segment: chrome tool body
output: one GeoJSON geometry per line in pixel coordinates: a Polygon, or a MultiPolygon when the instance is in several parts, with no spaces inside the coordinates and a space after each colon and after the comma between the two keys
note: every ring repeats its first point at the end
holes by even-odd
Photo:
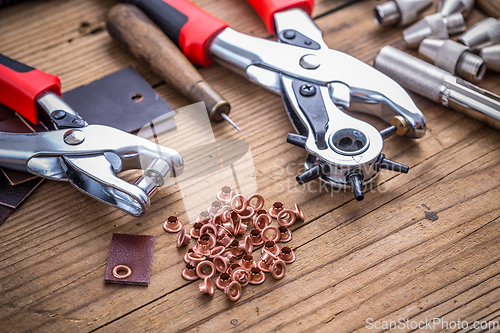
{"type": "Polygon", "coordinates": [[[180,175],[183,170],[183,159],[175,150],[158,145],[150,141],[108,126],[96,125],[88,125],[60,96],[60,83],[57,77],[37,70],[0,55],[0,90],[4,92],[0,97],[0,102],[18,112],[33,123],[39,123],[39,118],[51,118],[45,122],[53,129],[46,132],[24,134],[20,133],[0,133],[0,166],[31,173],[44,178],[69,182],[81,191],[98,200],[121,209],[134,216],[142,216],[150,206],[150,198],[155,192],[157,187],[164,185],[164,177],[180,175]],[[132,184],[117,177],[117,173],[131,169],[143,169],[145,174],[132,184]]]}

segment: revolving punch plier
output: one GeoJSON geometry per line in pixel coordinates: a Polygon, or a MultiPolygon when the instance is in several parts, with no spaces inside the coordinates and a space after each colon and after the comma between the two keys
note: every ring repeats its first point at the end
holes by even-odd
{"type": "Polygon", "coordinates": [[[392,79],[366,64],[344,53],[328,48],[322,37],[322,33],[309,16],[313,8],[313,0],[247,0],[261,17],[270,33],[276,36],[276,42],[243,34],[233,30],[224,22],[199,8],[187,0],[121,0],[137,5],[178,45],[192,63],[205,66],[210,65],[214,60],[270,91],[283,97],[285,107],[298,134],[288,134],[288,142],[303,148],[308,152],[305,172],[296,177],[300,185],[317,178],[337,187],[352,190],[357,200],[363,200],[363,186],[375,180],[381,168],[407,173],[408,167],[388,159],[382,154],[383,140],[396,132],[416,139],[424,136],[426,127],[424,116],[404,89],[392,79]],[[346,110],[364,112],[378,117],[393,125],[379,132],[371,125],[346,114],[346,110]]]}
{"type": "Polygon", "coordinates": [[[183,160],[177,151],[154,143],[148,140],[108,126],[87,124],[61,97],[60,81],[58,77],[32,68],[0,54],[0,103],[16,111],[26,119],[37,126],[41,121],[51,130],[37,133],[0,133],[0,166],[7,168],[28,172],[41,177],[54,180],[67,181],[83,192],[100,201],[125,211],[134,216],[142,216],[150,207],[150,198],[156,191],[157,187],[164,185],[166,177],[180,175],[184,167],[183,160]],[[133,184],[119,178],[116,174],[129,169],[141,169],[145,172],[133,184]]]}

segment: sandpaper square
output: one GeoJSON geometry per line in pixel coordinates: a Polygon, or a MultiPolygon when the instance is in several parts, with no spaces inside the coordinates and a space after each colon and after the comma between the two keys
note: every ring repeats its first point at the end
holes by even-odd
{"type": "Polygon", "coordinates": [[[146,235],[113,234],[110,247],[105,275],[105,282],[110,283],[138,285],[149,285],[153,253],[155,242],[155,237],[146,235]],[[116,278],[113,274],[113,269],[118,265],[125,265],[131,269],[131,275],[125,278],[116,278]]]}
{"type": "Polygon", "coordinates": [[[134,132],[140,129],[141,127],[159,117],[173,110],[165,101],[144,79],[140,74],[131,67],[127,67],[88,84],[63,93],[63,99],[90,124],[107,125],[128,132],[134,132]]]}

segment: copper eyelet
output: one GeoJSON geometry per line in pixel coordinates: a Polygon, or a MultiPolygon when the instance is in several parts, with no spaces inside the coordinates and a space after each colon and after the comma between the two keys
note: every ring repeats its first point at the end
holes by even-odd
{"type": "Polygon", "coordinates": [[[203,225],[202,223],[198,222],[196,222],[193,226],[190,232],[190,235],[191,237],[196,239],[199,238],[200,234],[200,230],[203,225]]]}
{"type": "Polygon", "coordinates": [[[213,296],[214,294],[214,285],[212,279],[209,277],[205,277],[203,283],[202,281],[199,285],[199,289],[202,294],[208,294],[209,296],[213,296]]]}
{"type": "Polygon", "coordinates": [[[246,222],[252,218],[255,212],[254,208],[250,207],[252,206],[247,206],[245,210],[241,213],[240,212],[239,216],[241,220],[246,222]]]}
{"type": "Polygon", "coordinates": [[[199,238],[197,243],[195,247],[193,248],[194,252],[198,253],[205,256],[209,256],[211,251],[210,244],[211,238],[209,234],[202,234],[199,238]]]}
{"type": "Polygon", "coordinates": [[[281,252],[281,251],[280,247],[273,241],[271,240],[264,242],[264,246],[262,249],[262,253],[268,252],[269,253],[274,257],[277,258],[281,252]]]}
{"type": "Polygon", "coordinates": [[[229,299],[229,300],[234,301],[236,301],[240,299],[242,292],[241,286],[237,281],[233,281],[229,283],[225,290],[225,293],[229,299]]]}
{"type": "Polygon", "coordinates": [[[261,235],[263,242],[272,241],[276,243],[280,238],[280,232],[278,228],[274,226],[267,226],[261,231],[261,235]],[[269,233],[272,232],[272,236],[268,236],[268,232],[269,233]]]}
{"type": "Polygon", "coordinates": [[[253,222],[255,229],[262,230],[266,227],[271,223],[271,217],[267,214],[262,214],[258,216],[257,217],[253,222]]]}
{"type": "Polygon", "coordinates": [[[287,264],[293,263],[295,261],[296,257],[296,255],[294,251],[289,247],[283,247],[279,256],[279,258],[285,262],[287,264]]]}
{"type": "Polygon", "coordinates": [[[221,255],[217,255],[213,257],[213,263],[216,269],[219,273],[226,273],[230,265],[230,263],[229,259],[221,255]]]}
{"type": "Polygon", "coordinates": [[[203,223],[201,224],[206,224],[210,222],[211,216],[211,215],[208,211],[204,211],[199,214],[200,215],[196,218],[196,222],[203,223]]]}
{"type": "Polygon", "coordinates": [[[231,274],[231,278],[233,281],[237,281],[242,287],[246,286],[249,282],[250,276],[250,272],[246,269],[242,267],[237,267],[239,268],[234,269],[231,274]]]}
{"type": "Polygon", "coordinates": [[[270,272],[271,266],[271,265],[265,262],[262,259],[257,262],[257,266],[261,271],[266,272],[270,272]]]}
{"type": "Polygon", "coordinates": [[[216,235],[218,230],[216,226],[212,224],[204,224],[200,229],[200,235],[207,233],[210,233],[209,231],[211,230],[213,232],[211,232],[212,234],[216,235]]]}
{"type": "Polygon", "coordinates": [[[288,227],[284,226],[280,226],[278,229],[280,233],[280,237],[279,242],[284,243],[289,242],[292,238],[292,233],[291,231],[288,227]]]}
{"type": "Polygon", "coordinates": [[[197,274],[196,273],[196,267],[189,264],[187,264],[183,270],[181,275],[182,275],[183,278],[189,281],[193,281],[199,278],[197,274]]]}
{"type": "Polygon", "coordinates": [[[206,260],[201,262],[196,266],[196,273],[199,277],[203,279],[207,277],[211,278],[211,277],[215,275],[216,270],[214,264],[210,261],[206,260]]]}
{"type": "Polygon", "coordinates": [[[304,213],[297,203],[295,203],[295,207],[292,211],[295,213],[296,217],[303,221],[305,220],[305,215],[304,213]]]}
{"type": "Polygon", "coordinates": [[[219,201],[217,200],[212,202],[211,206],[208,207],[207,210],[210,214],[215,215],[217,215],[218,211],[222,208],[223,204],[219,201]]]}
{"type": "Polygon", "coordinates": [[[180,247],[189,245],[189,244],[191,240],[191,236],[187,234],[186,235],[185,229],[182,229],[179,234],[177,240],[176,246],[179,248],[180,247]]]}
{"type": "Polygon", "coordinates": [[[234,270],[241,267],[238,262],[234,262],[236,263],[232,263],[229,267],[227,271],[227,273],[232,274],[233,270],[234,270]]]}
{"type": "Polygon", "coordinates": [[[243,195],[239,194],[236,195],[231,198],[231,206],[232,210],[239,214],[245,211],[246,207],[246,201],[243,195]]]}
{"type": "Polygon", "coordinates": [[[253,245],[252,239],[251,239],[250,235],[247,235],[244,240],[243,243],[243,247],[246,253],[250,255],[251,254],[252,254],[254,246],[253,245]]]}
{"type": "Polygon", "coordinates": [[[205,256],[200,254],[193,251],[194,252],[188,253],[186,254],[187,258],[187,263],[191,265],[196,267],[199,263],[205,260],[206,258],[205,256]]]}
{"type": "Polygon", "coordinates": [[[188,259],[189,254],[194,253],[194,251],[191,247],[190,249],[187,249],[189,250],[185,253],[184,258],[185,263],[189,263],[189,257],[188,259]]]}
{"type": "Polygon", "coordinates": [[[258,229],[254,229],[250,232],[249,236],[251,239],[254,246],[259,246],[263,244],[264,242],[262,239],[261,235],[261,231],[258,229]]]}
{"type": "Polygon", "coordinates": [[[113,268],[112,273],[113,276],[118,279],[124,279],[129,277],[130,275],[131,277],[132,272],[131,268],[125,265],[118,265],[113,268]],[[120,274],[118,273],[122,271],[123,271],[127,272],[124,274],[120,274]]]}
{"type": "Polygon", "coordinates": [[[239,263],[241,267],[245,268],[246,269],[250,269],[254,267],[256,267],[256,263],[254,260],[253,256],[249,254],[248,254],[244,256],[243,257],[239,263]]]}
{"type": "Polygon", "coordinates": [[[216,286],[220,289],[224,291],[228,285],[232,282],[230,274],[226,273],[222,273],[217,277],[216,282],[216,286]]]}
{"type": "Polygon", "coordinates": [[[234,264],[234,263],[238,262],[238,257],[234,255],[230,250],[229,252],[226,248],[226,251],[222,253],[222,256],[228,259],[230,264],[234,264]]]}
{"type": "Polygon", "coordinates": [[[244,235],[248,229],[248,226],[245,224],[241,223],[240,225],[239,223],[239,230],[238,235],[244,235]]]}
{"type": "Polygon", "coordinates": [[[263,283],[265,280],[265,275],[263,271],[260,268],[256,267],[252,267],[250,271],[250,278],[249,283],[255,285],[263,283]]]}
{"type": "Polygon", "coordinates": [[[286,266],[285,262],[279,259],[272,264],[270,271],[272,275],[275,279],[280,279],[284,277],[286,272],[286,266]]]}
{"type": "Polygon", "coordinates": [[[224,203],[229,204],[231,199],[231,193],[234,191],[228,186],[224,186],[218,193],[216,196],[217,200],[224,203]]]}
{"type": "Polygon", "coordinates": [[[163,226],[164,230],[168,232],[173,233],[177,232],[181,230],[183,226],[181,221],[175,216],[171,216],[164,222],[163,226]]]}
{"type": "Polygon", "coordinates": [[[218,243],[225,247],[227,247],[234,239],[234,237],[226,233],[222,233],[222,235],[219,231],[219,235],[217,238],[218,243]]]}
{"type": "Polygon", "coordinates": [[[212,218],[212,224],[216,226],[221,226],[223,223],[222,215],[218,214],[216,215],[212,218]]]}
{"type": "Polygon", "coordinates": [[[292,210],[286,209],[284,209],[278,214],[277,221],[280,226],[284,226],[289,227],[295,222],[296,218],[295,214],[292,210]],[[290,218],[286,219],[287,215],[290,218]]]}
{"type": "Polygon", "coordinates": [[[215,256],[220,255],[227,249],[223,246],[219,245],[219,246],[214,247],[211,251],[209,258],[213,259],[215,256]]]}
{"type": "Polygon", "coordinates": [[[246,199],[247,206],[251,207],[256,211],[262,209],[263,205],[264,207],[264,201],[265,203],[263,196],[259,194],[254,194],[249,197],[246,199]],[[255,205],[252,205],[250,201],[254,199],[257,199],[257,201],[255,205]]]}
{"type": "Polygon", "coordinates": [[[269,212],[269,213],[273,218],[277,218],[279,213],[283,210],[285,209],[283,203],[279,202],[275,202],[271,208],[269,212]]]}

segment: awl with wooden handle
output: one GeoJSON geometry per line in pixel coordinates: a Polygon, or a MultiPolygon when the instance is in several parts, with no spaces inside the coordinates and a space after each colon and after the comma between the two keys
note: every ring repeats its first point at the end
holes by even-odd
{"type": "Polygon", "coordinates": [[[204,80],[196,69],[172,41],[136,6],[128,4],[117,4],[109,10],[106,23],[109,33],[128,48],[134,56],[149,65],[156,74],[170,85],[194,102],[204,101],[210,120],[219,122],[223,120],[227,121],[239,131],[239,127],[228,117],[230,110],[230,104],[204,80]]]}

